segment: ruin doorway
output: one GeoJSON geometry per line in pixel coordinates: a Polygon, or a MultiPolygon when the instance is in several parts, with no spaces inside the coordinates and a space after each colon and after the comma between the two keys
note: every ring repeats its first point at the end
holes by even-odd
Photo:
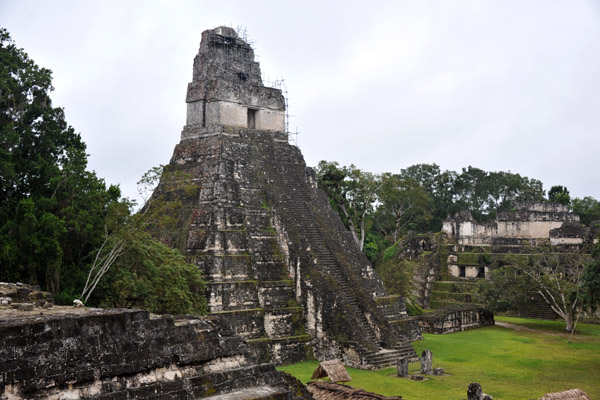
{"type": "Polygon", "coordinates": [[[464,278],[466,277],[466,268],[463,266],[459,266],[459,277],[464,278]]]}
{"type": "Polygon", "coordinates": [[[478,273],[477,277],[479,278],[483,278],[487,277],[485,275],[485,267],[480,266],[479,268],[478,266],[478,273]]]}
{"type": "Polygon", "coordinates": [[[257,110],[255,109],[248,108],[247,123],[247,127],[250,129],[256,129],[256,116],[257,110]]]}

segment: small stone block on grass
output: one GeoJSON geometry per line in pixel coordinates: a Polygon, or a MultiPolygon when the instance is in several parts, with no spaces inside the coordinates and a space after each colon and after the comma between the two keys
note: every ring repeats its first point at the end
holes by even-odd
{"type": "Polygon", "coordinates": [[[399,362],[397,366],[397,376],[400,377],[407,377],[408,375],[409,358],[404,358],[399,360],[399,362]]]}

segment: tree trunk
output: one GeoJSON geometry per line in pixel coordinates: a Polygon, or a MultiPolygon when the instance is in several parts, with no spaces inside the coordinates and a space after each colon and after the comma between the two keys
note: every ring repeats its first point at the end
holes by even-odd
{"type": "MultiPolygon", "coordinates": [[[[348,222],[349,229],[352,235],[356,242],[360,247],[361,243],[358,237],[354,223],[353,219],[352,218],[346,209],[345,205],[341,205],[341,208],[348,222]]],[[[361,252],[362,250],[362,245],[361,247],[361,252]]]]}
{"type": "Polygon", "coordinates": [[[365,238],[364,219],[364,215],[360,222],[361,235],[360,237],[359,246],[361,253],[363,250],[365,238]]]}
{"type": "Polygon", "coordinates": [[[569,332],[569,333],[573,331],[574,329],[573,320],[570,314],[567,314],[565,318],[564,318],[566,325],[565,331],[569,332]]]}

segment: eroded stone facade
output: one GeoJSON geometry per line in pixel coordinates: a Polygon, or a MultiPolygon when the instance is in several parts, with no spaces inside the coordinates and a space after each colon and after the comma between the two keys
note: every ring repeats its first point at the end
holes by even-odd
{"type": "Polygon", "coordinates": [[[419,318],[423,332],[429,333],[444,334],[478,328],[495,324],[494,316],[492,312],[482,307],[470,305],[456,305],[454,306],[449,306],[439,309],[434,312],[419,316],[419,318]]]}
{"type": "Polygon", "coordinates": [[[468,211],[463,211],[443,222],[443,232],[449,236],[451,243],[455,245],[452,254],[448,255],[447,260],[448,275],[455,278],[475,279],[489,277],[489,265],[485,263],[474,263],[470,265],[459,263],[460,253],[466,249],[475,247],[490,248],[490,252],[504,253],[517,251],[528,246],[550,245],[558,246],[567,250],[578,249],[586,243],[592,241],[592,236],[589,230],[579,223],[579,216],[569,211],[567,206],[559,203],[525,203],[516,205],[514,211],[500,212],[495,220],[482,223],[476,222],[468,211]]]}
{"type": "Polygon", "coordinates": [[[208,320],[196,317],[175,319],[169,316],[152,316],[147,312],[139,310],[106,310],[54,306],[50,311],[36,310],[15,316],[10,314],[8,306],[0,306],[0,400],[17,399],[194,399],[238,393],[240,398],[248,394],[257,399],[298,399],[311,398],[299,381],[275,370],[272,364],[253,364],[245,342],[218,329],[208,320]]]}
{"type": "MultiPolygon", "coordinates": [[[[468,211],[462,211],[455,216],[444,221],[442,231],[455,238],[458,245],[489,246],[521,246],[527,244],[534,245],[540,243],[551,242],[551,244],[582,244],[586,237],[561,237],[559,229],[565,224],[579,224],[579,215],[570,212],[565,205],[554,203],[525,203],[516,205],[514,211],[500,212],[495,220],[483,223],[477,223],[468,211]]],[[[580,229],[579,233],[584,233],[580,229]]]]}
{"type": "MultiPolygon", "coordinates": [[[[284,129],[285,100],[279,90],[262,86],[259,65],[254,61],[251,47],[227,27],[203,32],[199,53],[195,60],[193,79],[188,88],[188,118],[168,169],[182,172],[199,187],[198,197],[185,200],[177,216],[181,230],[161,239],[178,247],[203,271],[208,283],[208,301],[210,316],[247,341],[259,359],[285,363],[297,361],[311,353],[321,359],[342,358],[349,364],[365,368],[394,364],[398,354],[415,352],[392,322],[406,318],[404,301],[387,296],[381,281],[317,186],[314,171],[306,166],[299,149],[289,144],[284,129]],[[402,347],[380,354],[381,347],[402,347]],[[180,242],[172,238],[184,237],[180,242]]],[[[160,183],[154,196],[172,196],[165,181],[160,183]]]]}

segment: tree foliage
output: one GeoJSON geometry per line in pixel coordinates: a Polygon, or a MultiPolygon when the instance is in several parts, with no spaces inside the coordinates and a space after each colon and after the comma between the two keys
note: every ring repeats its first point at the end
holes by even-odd
{"type": "Polygon", "coordinates": [[[148,216],[152,215],[155,226],[160,228],[169,225],[157,214],[131,214],[135,204],[121,197],[119,187],[109,186],[93,172],[87,170],[86,147],[81,138],[67,123],[62,109],[53,107],[50,96],[52,90],[50,70],[38,67],[22,49],[17,48],[6,29],[0,29],[0,280],[25,282],[38,285],[54,294],[58,302],[70,302],[83,292],[91,305],[112,305],[144,307],[156,312],[182,313],[203,310],[204,301],[199,294],[203,286],[198,268],[184,262],[182,257],[149,236],[145,229],[150,224],[148,216]]]}
{"type": "Polygon", "coordinates": [[[103,180],[87,169],[86,148],[79,135],[66,123],[62,109],[53,107],[49,95],[52,90],[50,71],[37,66],[22,49],[17,48],[6,30],[2,29],[0,33],[0,152],[0,270],[0,280],[18,280],[38,284],[57,295],[63,290],[73,289],[63,286],[63,270],[80,270],[86,262],[86,258],[100,242],[104,216],[120,196],[119,188],[112,186],[107,188],[103,180]]]}
{"type": "Polygon", "coordinates": [[[469,210],[474,217],[480,221],[494,218],[498,212],[510,210],[516,203],[543,201],[545,193],[541,181],[509,172],[487,172],[471,166],[462,169],[461,173],[450,171],[442,171],[437,164],[417,164],[404,169],[396,174],[387,172],[377,175],[362,171],[353,165],[346,167],[334,162],[321,161],[317,168],[319,187],[325,191],[332,205],[339,213],[346,226],[353,234],[362,248],[365,236],[382,237],[387,241],[387,245],[394,243],[402,235],[411,230],[423,233],[441,231],[443,220],[462,210],[469,210]]]}
{"type": "Polygon", "coordinates": [[[143,308],[155,313],[169,313],[173,314],[206,313],[206,301],[204,297],[204,283],[197,267],[187,262],[179,252],[153,239],[148,232],[140,231],[127,245],[126,249],[116,260],[113,266],[108,272],[103,283],[106,295],[102,303],[110,307],[129,308],[134,307],[143,308]]]}
{"type": "Polygon", "coordinates": [[[600,223],[600,201],[597,200],[589,196],[582,198],[576,198],[572,200],[571,204],[572,210],[580,216],[580,220],[584,225],[589,226],[600,223]]]}
{"type": "Polygon", "coordinates": [[[331,162],[321,161],[317,168],[317,172],[319,187],[325,191],[333,208],[337,210],[345,224],[352,234],[361,250],[363,249],[366,233],[365,227],[367,218],[373,207],[377,185],[377,177],[370,173],[361,170],[352,165],[348,167],[340,167],[337,162],[331,162]]]}
{"type": "Polygon", "coordinates": [[[487,302],[493,309],[502,311],[511,310],[517,310],[529,301],[529,292],[536,291],[552,309],[558,315],[565,321],[565,331],[573,332],[584,305],[582,288],[585,281],[585,276],[584,272],[590,260],[589,255],[580,252],[562,253],[556,253],[554,248],[537,247],[528,249],[528,254],[523,255],[517,254],[510,255],[504,261],[505,265],[493,269],[491,273],[491,280],[485,283],[486,287],[484,291],[487,302]]]}
{"type": "Polygon", "coordinates": [[[186,194],[195,193],[198,189],[186,177],[175,171],[165,171],[164,165],[150,169],[138,183],[138,191],[142,194],[147,193],[145,204],[138,213],[131,214],[133,203],[124,201],[122,209],[107,218],[104,239],[89,270],[85,285],[80,296],[86,303],[89,299],[113,307],[140,307],[156,313],[201,313],[206,311],[206,300],[203,295],[204,286],[199,269],[193,265],[186,262],[181,253],[152,237],[152,233],[166,238],[173,229],[176,222],[171,215],[173,210],[181,205],[179,200],[165,198],[159,195],[150,196],[162,176],[175,193],[186,194]],[[100,299],[93,294],[97,286],[100,290],[100,299]]]}
{"type": "Polygon", "coordinates": [[[586,266],[583,273],[583,281],[581,286],[582,298],[593,316],[600,304],[600,232],[598,235],[598,242],[594,244],[592,255],[592,259],[586,266]]]}
{"type": "Polygon", "coordinates": [[[417,164],[401,170],[399,175],[403,179],[415,179],[419,184],[429,195],[431,199],[433,208],[431,209],[432,217],[425,227],[420,232],[430,231],[435,232],[441,230],[443,220],[456,212],[453,207],[455,194],[454,191],[454,184],[457,180],[458,174],[453,171],[441,171],[440,167],[436,164],[417,164]]]}
{"type": "Polygon", "coordinates": [[[556,186],[552,186],[548,193],[548,197],[551,202],[565,205],[569,205],[571,201],[570,194],[567,188],[559,185],[554,185],[556,186]]]}
{"type": "Polygon", "coordinates": [[[391,295],[400,295],[404,297],[412,297],[412,291],[413,273],[415,266],[415,262],[404,259],[391,258],[378,265],[376,270],[383,281],[387,292],[391,295]]]}
{"type": "Polygon", "coordinates": [[[394,244],[407,230],[419,231],[420,232],[427,229],[429,223],[433,217],[433,201],[431,197],[415,178],[402,178],[398,175],[394,175],[387,173],[381,175],[380,182],[377,193],[377,199],[379,203],[375,216],[377,219],[381,230],[384,234],[392,239],[394,244]]]}
{"type": "Polygon", "coordinates": [[[453,185],[454,201],[450,211],[455,212],[466,209],[479,221],[495,218],[497,212],[509,210],[513,207],[515,203],[543,201],[544,197],[543,185],[541,181],[532,179],[508,172],[488,172],[470,166],[467,168],[463,168],[453,185]]]}

